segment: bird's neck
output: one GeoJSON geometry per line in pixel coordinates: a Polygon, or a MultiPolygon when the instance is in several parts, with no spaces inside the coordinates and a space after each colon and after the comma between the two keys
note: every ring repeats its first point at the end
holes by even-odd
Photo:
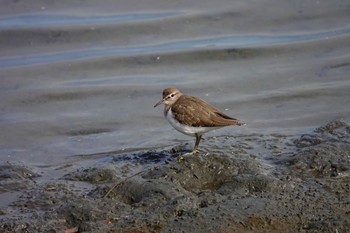
{"type": "Polygon", "coordinates": [[[169,105],[165,105],[164,110],[164,115],[166,118],[171,108],[171,106],[169,105]]]}

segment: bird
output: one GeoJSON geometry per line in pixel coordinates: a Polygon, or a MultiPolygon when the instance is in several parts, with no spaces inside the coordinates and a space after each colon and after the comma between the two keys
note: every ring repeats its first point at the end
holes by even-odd
{"type": "Polygon", "coordinates": [[[169,87],[164,89],[162,95],[162,99],[154,105],[154,108],[164,103],[164,115],[168,122],[178,131],[186,135],[193,136],[196,138],[195,144],[192,153],[199,153],[198,147],[203,134],[212,130],[221,128],[227,126],[241,126],[245,124],[238,119],[228,116],[213,106],[201,99],[194,96],[186,95],[182,93],[175,87],[169,87]]]}

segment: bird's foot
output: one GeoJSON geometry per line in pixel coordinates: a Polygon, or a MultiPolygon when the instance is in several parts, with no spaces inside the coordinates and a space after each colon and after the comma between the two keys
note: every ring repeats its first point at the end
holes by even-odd
{"type": "Polygon", "coordinates": [[[199,154],[199,150],[197,149],[195,149],[191,152],[189,152],[182,155],[178,158],[178,161],[181,162],[185,161],[185,156],[189,156],[197,154],[199,154]]]}
{"type": "Polygon", "coordinates": [[[200,151],[196,148],[192,150],[194,151],[191,152],[191,154],[198,154],[199,152],[200,151]]]}

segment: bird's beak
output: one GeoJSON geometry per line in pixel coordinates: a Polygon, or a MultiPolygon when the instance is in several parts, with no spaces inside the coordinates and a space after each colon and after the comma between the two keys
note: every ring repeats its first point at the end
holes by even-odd
{"type": "Polygon", "coordinates": [[[162,99],[162,100],[158,102],[158,103],[153,106],[156,107],[164,102],[164,99],[162,99]]]}

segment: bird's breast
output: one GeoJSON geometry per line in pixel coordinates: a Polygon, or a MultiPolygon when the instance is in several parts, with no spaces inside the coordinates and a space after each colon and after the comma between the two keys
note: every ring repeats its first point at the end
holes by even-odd
{"type": "Polygon", "coordinates": [[[191,136],[195,136],[195,134],[203,134],[209,131],[216,129],[218,127],[194,127],[189,125],[181,124],[175,117],[171,110],[171,108],[164,110],[164,114],[167,120],[175,129],[184,134],[191,136]]]}

